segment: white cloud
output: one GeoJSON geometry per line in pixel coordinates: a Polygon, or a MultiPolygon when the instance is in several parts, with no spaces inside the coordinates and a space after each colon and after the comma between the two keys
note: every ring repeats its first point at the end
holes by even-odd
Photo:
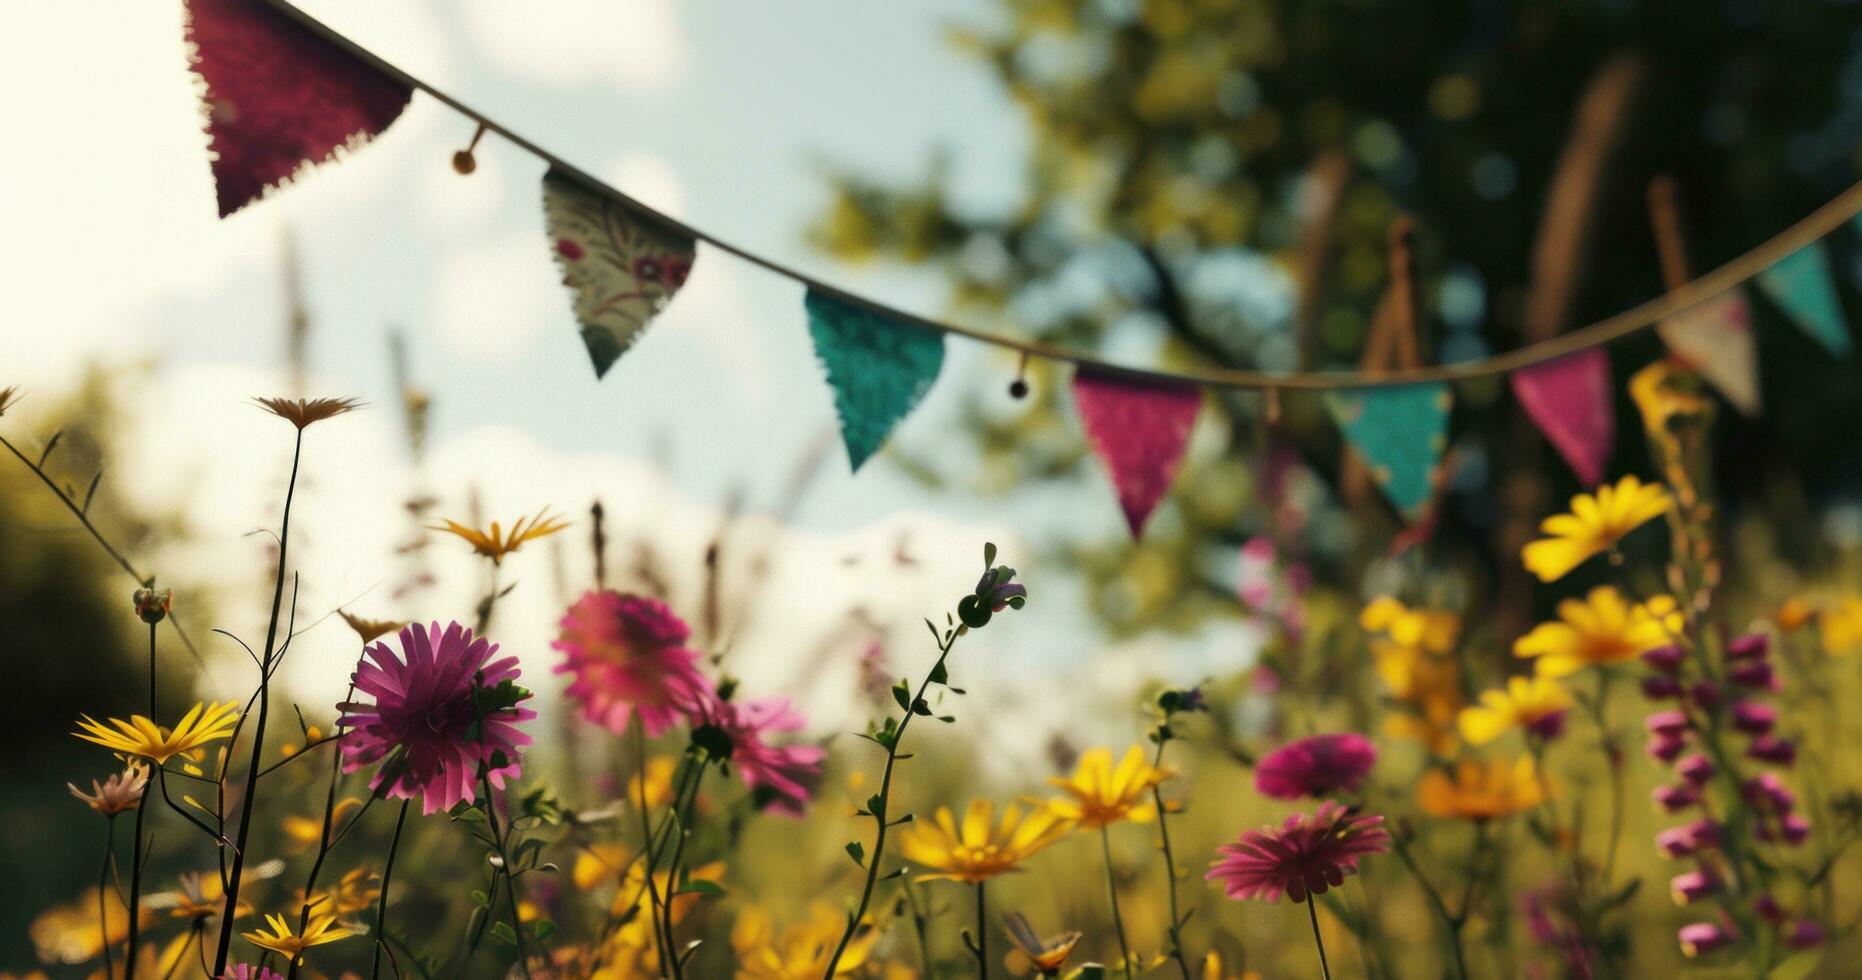
{"type": "Polygon", "coordinates": [[[604,81],[635,91],[661,91],[677,84],[687,69],[686,45],[673,0],[559,0],[544,15],[533,5],[512,3],[507,0],[473,0],[463,4],[464,22],[482,57],[500,73],[565,89],[604,81]]]}
{"type": "Polygon", "coordinates": [[[433,319],[429,329],[444,347],[489,365],[504,362],[528,350],[545,328],[564,317],[570,302],[542,235],[517,232],[486,241],[458,247],[442,255],[428,307],[433,319]]]}

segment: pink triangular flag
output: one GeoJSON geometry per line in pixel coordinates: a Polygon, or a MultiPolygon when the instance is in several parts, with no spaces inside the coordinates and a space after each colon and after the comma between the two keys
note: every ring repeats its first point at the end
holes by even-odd
{"type": "Polygon", "coordinates": [[[287,181],[303,167],[330,159],[338,150],[357,146],[386,129],[409,103],[413,89],[259,0],[188,0],[187,36],[195,48],[191,65],[207,86],[204,94],[211,159],[221,218],[287,181]]]}
{"type": "Polygon", "coordinates": [[[1511,377],[1512,389],[1523,407],[1586,487],[1601,483],[1614,443],[1614,408],[1609,359],[1600,347],[1577,352],[1515,372],[1511,377]]]}
{"type": "Polygon", "coordinates": [[[1755,340],[1752,334],[1750,311],[1742,293],[1735,289],[1717,295],[1662,321],[1657,329],[1669,348],[1710,382],[1743,414],[1753,416],[1761,409],[1755,340]]]}
{"type": "Polygon", "coordinates": [[[1139,535],[1150,514],[1167,491],[1179,467],[1203,397],[1197,386],[1133,380],[1081,370],[1074,375],[1073,388],[1076,405],[1090,443],[1108,470],[1134,538],[1139,535]]]}

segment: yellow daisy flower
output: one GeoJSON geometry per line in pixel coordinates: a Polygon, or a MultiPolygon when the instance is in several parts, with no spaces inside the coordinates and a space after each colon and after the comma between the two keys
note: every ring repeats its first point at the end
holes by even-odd
{"type": "Polygon", "coordinates": [[[545,510],[531,517],[520,517],[506,532],[496,520],[483,531],[447,519],[443,525],[430,528],[457,536],[468,542],[476,553],[492,560],[494,564],[500,564],[504,557],[518,550],[525,543],[548,536],[570,526],[545,510]]]}
{"type": "MultiPolygon", "coordinates": [[[[731,930],[730,941],[737,958],[736,980],[820,980],[845,928],[845,917],[827,904],[816,902],[809,907],[807,917],[777,933],[767,910],[756,906],[745,908],[738,916],[731,930]]],[[[871,928],[862,930],[849,944],[833,973],[837,976],[858,972],[866,962],[879,933],[871,928]]]]}
{"type": "Polygon", "coordinates": [[[989,800],[975,800],[969,805],[960,826],[948,807],[939,807],[932,821],[917,821],[908,826],[901,837],[901,853],[909,861],[936,871],[922,878],[952,880],[975,884],[1017,869],[1018,865],[1068,832],[1070,824],[1047,806],[1035,809],[1024,818],[1021,808],[1013,803],[1005,807],[999,823],[993,825],[994,807],[989,800]]]}
{"type": "Polygon", "coordinates": [[[243,934],[244,938],[256,945],[285,955],[293,960],[309,948],[342,940],[357,933],[336,924],[336,916],[331,912],[312,911],[302,935],[295,934],[285,916],[269,914],[265,917],[270,930],[262,930],[243,934]]]}
{"type": "Polygon", "coordinates": [[[1817,616],[1821,644],[1826,653],[1834,655],[1852,652],[1862,647],[1862,597],[1851,596],[1840,600],[1821,611],[1817,616]]]}
{"type": "MultiPolygon", "coordinates": [[[[289,814],[282,819],[281,826],[287,841],[287,852],[298,853],[317,844],[323,832],[324,824],[322,814],[307,815],[289,814]]],[[[332,834],[339,832],[345,825],[349,817],[362,806],[362,801],[354,797],[344,797],[337,802],[332,810],[330,824],[332,834]]]]}
{"type": "Polygon", "coordinates": [[[197,703],[172,730],[158,727],[147,717],[135,714],[128,722],[110,717],[108,726],[82,715],[79,725],[84,731],[72,733],[78,737],[129,756],[148,758],[160,766],[176,755],[194,750],[209,742],[229,737],[239,719],[236,702],[197,703]]]}
{"type": "Polygon", "coordinates": [[[1516,726],[1542,738],[1556,737],[1573,702],[1569,694],[1557,681],[1542,676],[1526,677],[1509,678],[1506,688],[1485,691],[1480,695],[1479,704],[1461,710],[1458,720],[1460,732],[1468,744],[1479,745],[1494,741],[1516,726]]]}
{"type": "Polygon", "coordinates": [[[1452,652],[1460,625],[1460,619],[1455,614],[1438,610],[1410,607],[1391,597],[1386,596],[1373,600],[1360,612],[1359,625],[1368,632],[1384,634],[1391,643],[1438,654],[1452,652]]]}
{"type": "Polygon", "coordinates": [[[1418,799],[1422,810],[1432,816],[1473,820],[1502,818],[1524,811],[1538,805],[1545,797],[1545,788],[1531,756],[1521,756],[1515,761],[1463,759],[1457,763],[1452,776],[1439,769],[1432,769],[1425,774],[1418,787],[1418,799]]]}
{"type": "Polygon", "coordinates": [[[1645,604],[1633,604],[1612,586],[1602,586],[1592,589],[1584,599],[1567,599],[1557,604],[1558,621],[1543,623],[1515,642],[1514,655],[1521,658],[1536,658],[1536,674],[1547,677],[1566,677],[1587,666],[1616,664],[1629,661],[1648,650],[1671,642],[1684,626],[1683,618],[1671,596],[1655,596],[1645,604]]]}
{"type": "MultiPolygon", "coordinates": [[[[368,868],[362,867],[353,869],[345,873],[332,888],[312,893],[308,900],[314,914],[326,912],[338,916],[350,915],[373,908],[380,893],[380,877],[368,868]]],[[[306,900],[301,888],[297,893],[297,901],[301,903],[306,900]]]]}
{"type": "Polygon", "coordinates": [[[1156,768],[1147,763],[1143,747],[1133,745],[1114,769],[1109,748],[1095,748],[1082,754],[1075,772],[1070,778],[1051,777],[1049,781],[1069,795],[1052,801],[1051,808],[1060,817],[1089,828],[1101,828],[1122,820],[1144,823],[1154,820],[1157,812],[1149,791],[1172,774],[1169,770],[1156,768]]]}
{"type": "Polygon", "coordinates": [[[1057,976],[1076,945],[1084,937],[1081,931],[1072,931],[1047,939],[1042,939],[1036,934],[1023,916],[1018,913],[1010,913],[1004,916],[1005,931],[1014,948],[1011,958],[1018,958],[1023,962],[1011,964],[1013,972],[1036,972],[1044,976],[1057,976]],[[1024,966],[1022,970],[1013,970],[1013,966],[1024,966]]]}
{"type": "Polygon", "coordinates": [[[1622,478],[1617,484],[1601,486],[1595,494],[1580,494],[1572,498],[1570,512],[1547,517],[1540,528],[1548,537],[1528,543],[1522,551],[1523,564],[1543,582],[1555,581],[1592,557],[1611,548],[1632,530],[1668,511],[1672,504],[1671,496],[1661,484],[1644,484],[1633,475],[1622,478]]]}

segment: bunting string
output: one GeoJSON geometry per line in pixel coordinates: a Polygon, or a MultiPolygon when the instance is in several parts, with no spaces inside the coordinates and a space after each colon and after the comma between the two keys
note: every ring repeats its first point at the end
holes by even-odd
{"type": "Polygon", "coordinates": [[[1227,389],[1304,390],[1374,389],[1466,381],[1514,373],[1646,332],[1754,279],[1773,266],[1813,244],[1862,213],[1862,181],[1850,187],[1801,220],[1735,259],[1623,312],[1554,337],[1480,359],[1371,372],[1354,370],[1277,372],[1210,366],[1168,370],[1132,366],[1106,360],[1094,354],[915,314],[839,288],[801,270],[687,224],[646,205],[426,81],[392,63],[284,0],[257,0],[401,85],[421,92],[548,164],[553,172],[571,178],[671,234],[705,244],[803,285],[811,292],[886,319],[1087,369],[1100,375],[1159,384],[1192,384],[1227,389]]]}

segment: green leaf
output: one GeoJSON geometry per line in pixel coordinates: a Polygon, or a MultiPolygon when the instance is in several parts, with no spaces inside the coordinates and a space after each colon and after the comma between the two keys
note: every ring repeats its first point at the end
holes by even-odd
{"type": "Polygon", "coordinates": [[[940,660],[934,667],[930,673],[929,679],[932,683],[943,684],[947,684],[948,680],[948,673],[944,661],[940,660]]]}
{"type": "Polygon", "coordinates": [[[1765,974],[1765,980],[1802,980],[1812,975],[1820,964],[1823,954],[1821,950],[1806,950],[1786,958],[1765,974]]]}
{"type": "Polygon", "coordinates": [[[480,907],[488,907],[490,903],[489,897],[485,891],[476,889],[471,892],[471,896],[475,904],[480,907]]]}
{"type": "Polygon", "coordinates": [[[985,567],[990,567],[994,565],[997,552],[997,546],[992,542],[986,542],[983,551],[984,561],[985,567]]]}
{"type": "Polygon", "coordinates": [[[900,680],[891,689],[895,701],[901,709],[909,710],[912,697],[908,681],[900,680]]]}
{"type": "Polygon", "coordinates": [[[551,935],[558,929],[554,922],[547,920],[539,920],[533,924],[532,931],[533,936],[539,941],[547,939],[551,935]]]}
{"type": "Polygon", "coordinates": [[[886,806],[886,801],[881,795],[876,793],[869,797],[866,803],[867,808],[870,813],[883,818],[885,814],[886,806]]]}
{"type": "Polygon", "coordinates": [[[491,926],[490,931],[492,935],[507,944],[515,945],[517,937],[515,933],[507,922],[499,921],[491,926]]]}
{"type": "Polygon", "coordinates": [[[910,710],[915,714],[923,716],[929,716],[933,713],[926,701],[922,698],[918,698],[912,702],[910,710]]]}
{"type": "Polygon", "coordinates": [[[845,851],[852,859],[857,866],[864,868],[864,848],[862,844],[856,841],[849,841],[845,846],[845,851]]]}
{"type": "Polygon", "coordinates": [[[675,894],[684,895],[722,896],[726,893],[724,888],[719,884],[713,881],[695,878],[687,881],[675,894]]]}

